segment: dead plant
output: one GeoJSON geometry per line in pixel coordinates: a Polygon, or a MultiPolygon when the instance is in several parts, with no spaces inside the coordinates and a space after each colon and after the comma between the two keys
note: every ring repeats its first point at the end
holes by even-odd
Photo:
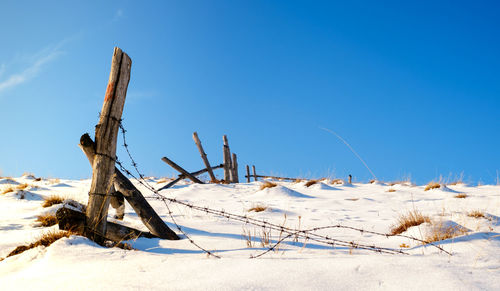
{"type": "Polygon", "coordinates": [[[309,187],[313,185],[318,183],[320,181],[316,180],[310,180],[306,182],[305,185],[307,187],[309,187]]]}
{"type": "Polygon", "coordinates": [[[15,188],[11,186],[8,187],[1,191],[3,192],[0,194],[6,194],[12,192],[16,191],[15,190],[15,188]]]}
{"type": "Polygon", "coordinates": [[[48,214],[44,214],[37,216],[36,222],[39,222],[41,227],[48,227],[54,225],[58,223],[57,219],[55,215],[50,213],[46,213],[48,214]]]}
{"type": "Polygon", "coordinates": [[[50,196],[45,198],[43,204],[42,202],[42,207],[46,208],[56,204],[60,204],[64,202],[65,198],[62,197],[57,195],[52,195],[50,196]]]}
{"type": "Polygon", "coordinates": [[[264,211],[268,209],[268,207],[260,204],[258,204],[247,210],[249,212],[253,211],[256,212],[260,212],[264,211]]]}
{"type": "Polygon", "coordinates": [[[13,256],[21,253],[27,250],[40,246],[48,247],[49,246],[56,241],[61,238],[65,237],[69,237],[73,233],[66,231],[50,231],[43,234],[42,235],[39,239],[32,243],[28,245],[19,246],[7,255],[7,257],[13,256]]]}
{"type": "Polygon", "coordinates": [[[398,219],[396,224],[392,226],[391,230],[391,234],[394,235],[400,234],[404,232],[411,227],[420,225],[421,224],[426,222],[430,222],[430,218],[427,216],[422,215],[418,210],[413,210],[404,215],[400,215],[398,219]]]}
{"type": "Polygon", "coordinates": [[[485,215],[483,211],[479,210],[474,210],[469,212],[468,211],[467,216],[475,218],[485,218],[485,215]]]}
{"type": "Polygon", "coordinates": [[[439,241],[452,238],[463,234],[467,233],[467,229],[464,228],[458,225],[454,226],[452,225],[448,226],[444,226],[441,224],[433,227],[431,232],[426,236],[425,241],[428,243],[436,242],[439,241]]]}
{"type": "Polygon", "coordinates": [[[468,195],[464,193],[460,193],[454,196],[456,198],[464,198],[468,197],[468,195]]]}
{"type": "Polygon", "coordinates": [[[438,183],[434,182],[429,182],[426,186],[424,190],[425,191],[427,191],[433,189],[437,189],[441,187],[442,186],[438,183]]]}
{"type": "Polygon", "coordinates": [[[270,182],[269,181],[265,181],[262,185],[261,183],[260,190],[265,190],[263,189],[275,187],[278,185],[276,183],[270,182]]]}

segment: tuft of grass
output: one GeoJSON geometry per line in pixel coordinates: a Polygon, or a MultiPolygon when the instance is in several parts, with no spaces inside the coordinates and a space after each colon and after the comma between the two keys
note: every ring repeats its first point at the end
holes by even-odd
{"type": "Polygon", "coordinates": [[[26,189],[29,185],[26,183],[21,184],[17,185],[16,189],[21,190],[22,190],[26,189]]]}
{"type": "Polygon", "coordinates": [[[434,182],[429,182],[426,186],[424,190],[425,191],[427,191],[433,189],[437,189],[441,187],[442,186],[438,183],[434,182]]]}
{"type": "Polygon", "coordinates": [[[62,197],[57,195],[52,195],[50,196],[45,198],[43,204],[42,202],[42,207],[46,208],[56,204],[60,204],[64,202],[65,198],[62,197]]]}
{"type": "Polygon", "coordinates": [[[468,197],[468,195],[464,193],[460,193],[454,196],[456,198],[464,198],[468,197]]]}
{"type": "Polygon", "coordinates": [[[479,210],[474,210],[469,212],[468,211],[467,216],[475,218],[485,218],[485,215],[483,211],[479,210]]]}
{"type": "Polygon", "coordinates": [[[12,192],[16,191],[15,190],[15,188],[11,186],[10,186],[6,188],[2,191],[1,195],[2,194],[6,194],[12,192]]]}
{"type": "Polygon", "coordinates": [[[53,226],[54,225],[58,223],[56,216],[53,214],[47,213],[49,214],[44,214],[37,216],[37,217],[36,221],[40,223],[40,226],[45,227],[53,226]]]}
{"type": "Polygon", "coordinates": [[[330,184],[335,185],[340,184],[344,184],[344,180],[340,179],[334,179],[330,181],[330,184]]]}
{"type": "Polygon", "coordinates": [[[443,225],[439,225],[432,228],[432,232],[426,235],[425,242],[430,243],[448,239],[467,233],[467,229],[464,228],[460,226],[452,226],[444,227],[443,225]]]}
{"type": "Polygon", "coordinates": [[[400,234],[404,232],[411,227],[420,225],[421,224],[426,222],[430,222],[430,218],[429,217],[422,214],[417,210],[413,210],[404,215],[400,215],[398,219],[396,224],[392,226],[391,230],[391,234],[393,235],[400,234]]]}
{"type": "Polygon", "coordinates": [[[255,212],[260,212],[264,211],[269,208],[268,207],[263,205],[258,205],[254,206],[252,208],[248,209],[248,212],[254,211],[255,212]]]}
{"type": "Polygon", "coordinates": [[[260,190],[265,190],[263,189],[275,187],[277,186],[277,184],[272,182],[266,181],[260,186],[260,190]]]}
{"type": "Polygon", "coordinates": [[[27,250],[40,246],[48,247],[49,246],[56,241],[61,238],[65,237],[69,237],[73,233],[66,231],[51,231],[44,233],[39,239],[32,243],[28,245],[19,246],[7,255],[7,257],[13,256],[21,253],[27,250]]]}
{"type": "Polygon", "coordinates": [[[318,180],[310,180],[306,182],[305,185],[307,187],[309,187],[313,185],[318,183],[318,180]]]}
{"type": "Polygon", "coordinates": [[[60,183],[60,179],[59,178],[55,178],[53,179],[49,179],[49,183],[52,184],[58,184],[60,183]]]}
{"type": "Polygon", "coordinates": [[[392,188],[390,189],[388,189],[387,192],[396,192],[396,190],[392,188]]]}

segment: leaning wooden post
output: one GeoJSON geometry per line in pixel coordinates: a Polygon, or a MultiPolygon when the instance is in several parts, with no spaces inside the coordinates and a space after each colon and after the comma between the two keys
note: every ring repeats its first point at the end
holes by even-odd
{"type": "Polygon", "coordinates": [[[239,183],[238,170],[237,155],[234,153],[232,153],[232,182],[235,183],[239,183]]]}
{"type": "Polygon", "coordinates": [[[250,174],[249,165],[246,165],[246,173],[247,183],[250,183],[250,174]]]}
{"type": "Polygon", "coordinates": [[[191,180],[196,183],[200,184],[204,184],[204,183],[194,176],[178,165],[176,163],[165,157],[164,156],[161,160],[163,161],[179,172],[184,175],[191,180]]]}
{"type": "Polygon", "coordinates": [[[130,78],[131,60],[127,54],[122,52],[119,48],[115,47],[113,55],[109,80],[106,91],[105,98],[98,123],[95,132],[96,154],[93,163],[93,171],[91,187],[89,193],[89,198],[86,213],[86,220],[85,235],[90,239],[100,244],[104,243],[106,233],[107,219],[106,220],[110,199],[109,193],[113,183],[113,177],[115,170],[115,165],[116,143],[119,126],[123,110],[128,85],[130,78]]]}
{"type": "Polygon", "coordinates": [[[216,178],[213,172],[209,162],[207,158],[207,156],[203,149],[201,142],[197,134],[197,132],[194,132],[193,135],[194,142],[195,142],[200,153],[202,159],[209,174],[211,181],[212,182],[216,182],[216,178]]]}
{"type": "Polygon", "coordinates": [[[224,180],[227,184],[228,183],[232,181],[231,176],[231,170],[232,166],[231,159],[230,151],[228,143],[227,135],[223,135],[223,153],[224,171],[224,180]]]}
{"type": "Polygon", "coordinates": [[[254,180],[255,181],[259,180],[257,178],[256,170],[254,165],[252,165],[254,180]]]}
{"type": "MultiPolygon", "coordinates": [[[[180,239],[165,223],[146,200],[138,189],[114,166],[115,173],[114,180],[114,186],[124,197],[140,218],[143,223],[151,232],[153,234],[162,239],[176,240],[180,239]]],[[[96,156],[95,151],[95,144],[88,134],[83,134],[81,137],[79,146],[87,157],[90,163],[92,164],[96,156]]]]}

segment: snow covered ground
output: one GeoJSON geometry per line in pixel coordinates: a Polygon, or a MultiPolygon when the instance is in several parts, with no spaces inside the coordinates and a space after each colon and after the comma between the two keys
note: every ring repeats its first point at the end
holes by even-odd
{"type": "MultiPolygon", "coordinates": [[[[305,182],[276,182],[278,186],[260,190],[263,181],[228,185],[181,183],[171,189],[161,191],[163,195],[197,205],[248,216],[293,228],[308,229],[316,227],[340,224],[388,234],[400,215],[416,210],[431,218],[431,222],[410,228],[404,234],[424,239],[438,226],[451,226],[461,231],[453,238],[437,242],[449,255],[432,246],[427,246],[408,238],[382,236],[364,232],[335,228],[317,232],[333,238],[400,250],[408,254],[382,254],[348,247],[324,245],[317,242],[290,239],[280,244],[277,249],[255,259],[248,258],[266,251],[261,242],[263,228],[211,215],[177,204],[169,205],[177,222],[196,243],[222,257],[218,259],[211,257],[191,244],[188,239],[173,241],[142,238],[129,242],[135,250],[101,247],[83,237],[75,236],[61,239],[48,247],[38,247],[0,261],[0,276],[1,290],[193,290],[277,289],[282,290],[364,290],[368,289],[401,290],[500,290],[500,186],[482,186],[472,187],[460,184],[424,191],[425,186],[416,186],[405,183],[392,185],[381,183],[344,185],[325,181],[306,187],[305,182]],[[264,212],[247,211],[256,206],[268,207],[264,212]],[[468,216],[473,211],[483,214],[483,218],[468,216]],[[464,192],[466,198],[455,198],[464,192]],[[251,233],[251,241],[243,237],[251,233]]],[[[44,198],[55,194],[87,204],[90,180],[36,180],[28,175],[17,178],[0,178],[0,193],[8,187],[28,183],[28,188],[0,195],[0,258],[5,258],[16,246],[28,244],[45,232],[58,227],[39,227],[35,220],[39,214],[54,213],[61,205],[45,208],[41,206],[44,198]]],[[[146,230],[133,210],[127,205],[125,219],[119,223],[146,230]]],[[[163,201],[148,199],[159,215],[176,231],[163,201]]],[[[279,232],[271,231],[270,242],[275,242],[281,237],[279,232]]],[[[150,183],[158,188],[165,184],[151,178],[150,183]]],[[[145,196],[154,196],[140,185],[136,184],[145,196]]],[[[114,210],[110,209],[109,220],[113,221],[114,210]]]]}

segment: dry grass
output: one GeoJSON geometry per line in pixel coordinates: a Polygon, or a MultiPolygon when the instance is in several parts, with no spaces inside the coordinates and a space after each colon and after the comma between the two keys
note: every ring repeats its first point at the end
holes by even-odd
{"type": "Polygon", "coordinates": [[[433,189],[437,189],[441,187],[442,186],[438,183],[434,182],[429,182],[426,186],[424,190],[425,191],[427,191],[433,189]]]}
{"type": "Polygon", "coordinates": [[[65,198],[62,197],[57,195],[52,195],[44,199],[44,202],[42,203],[42,207],[46,208],[56,204],[60,204],[64,202],[65,198]]]}
{"type": "Polygon", "coordinates": [[[11,186],[8,187],[1,191],[3,192],[0,194],[6,194],[12,192],[16,191],[15,190],[15,188],[11,186]]]}
{"type": "Polygon", "coordinates": [[[44,214],[37,216],[36,222],[39,222],[41,227],[48,227],[54,225],[58,223],[56,216],[53,214],[47,213],[49,214],[44,214]]]}
{"type": "Polygon", "coordinates": [[[404,232],[411,227],[420,225],[421,224],[426,222],[430,222],[430,218],[427,216],[422,215],[418,210],[412,210],[414,211],[409,211],[407,214],[399,216],[399,217],[396,224],[392,226],[391,230],[391,234],[396,235],[396,234],[400,234],[404,232]]]}
{"type": "Polygon", "coordinates": [[[396,190],[391,188],[392,189],[388,189],[387,192],[396,192],[396,190]]]}
{"type": "Polygon", "coordinates": [[[246,211],[250,212],[252,211],[257,212],[262,212],[269,208],[268,207],[263,205],[256,205],[246,211]]]}
{"type": "Polygon", "coordinates": [[[468,211],[467,216],[475,218],[485,218],[485,215],[483,211],[479,210],[474,210],[469,212],[468,211]]]}
{"type": "Polygon", "coordinates": [[[265,190],[263,189],[275,187],[277,186],[277,184],[272,182],[266,181],[260,186],[260,190],[265,190]]]}
{"type": "Polygon", "coordinates": [[[168,182],[172,180],[173,179],[166,178],[162,178],[160,179],[155,183],[159,184],[168,182]]]}
{"type": "Polygon", "coordinates": [[[334,185],[343,184],[344,184],[344,180],[340,179],[334,179],[330,181],[330,184],[334,185]]]}
{"type": "Polygon", "coordinates": [[[431,233],[426,236],[425,240],[428,244],[429,243],[435,242],[448,239],[467,233],[466,229],[460,226],[449,226],[445,227],[442,225],[438,225],[433,228],[431,233]]]}
{"type": "Polygon", "coordinates": [[[22,190],[26,189],[29,185],[26,183],[21,184],[17,185],[16,189],[21,190],[22,190]]]}
{"type": "Polygon", "coordinates": [[[39,239],[32,243],[26,246],[27,245],[20,246],[15,249],[6,256],[8,257],[13,256],[21,253],[25,251],[39,246],[43,246],[47,247],[49,246],[54,242],[61,238],[65,237],[69,237],[72,233],[67,231],[49,231],[41,236],[39,239]]]}
{"type": "Polygon", "coordinates": [[[309,187],[313,185],[318,183],[320,181],[316,180],[310,180],[306,182],[305,185],[307,187],[309,187]]]}
{"type": "Polygon", "coordinates": [[[58,178],[54,178],[56,179],[49,179],[49,183],[52,184],[59,184],[60,183],[60,179],[58,178]]]}
{"type": "Polygon", "coordinates": [[[468,197],[468,195],[464,193],[460,193],[454,196],[456,198],[464,198],[468,197]]]}

